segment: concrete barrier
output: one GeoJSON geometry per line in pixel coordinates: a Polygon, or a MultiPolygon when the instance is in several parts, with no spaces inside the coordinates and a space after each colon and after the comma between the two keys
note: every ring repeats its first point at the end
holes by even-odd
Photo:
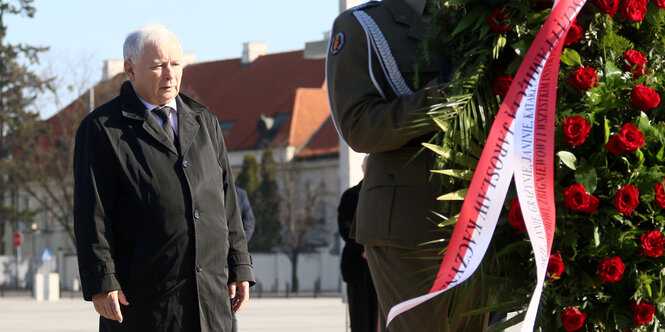
{"type": "Polygon", "coordinates": [[[58,273],[48,273],[46,279],[43,273],[35,273],[33,279],[34,280],[33,287],[33,296],[35,300],[40,302],[45,300],[52,301],[58,301],[60,298],[60,278],[58,273]]]}

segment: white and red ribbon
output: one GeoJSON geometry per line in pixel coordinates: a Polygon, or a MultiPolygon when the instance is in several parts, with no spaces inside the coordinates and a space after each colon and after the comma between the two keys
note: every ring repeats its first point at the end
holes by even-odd
{"type": "Polygon", "coordinates": [[[534,253],[538,279],[522,327],[522,331],[532,331],[534,326],[552,244],[555,222],[554,187],[554,125],[556,102],[556,90],[560,56],[568,29],[586,1],[582,0],[560,0],[555,2],[554,8],[530,47],[497,114],[477,166],[459,216],[435,281],[428,294],[395,305],[388,314],[387,323],[400,314],[464,282],[475,272],[484,257],[497,224],[510,183],[514,175],[521,208],[534,253]]]}

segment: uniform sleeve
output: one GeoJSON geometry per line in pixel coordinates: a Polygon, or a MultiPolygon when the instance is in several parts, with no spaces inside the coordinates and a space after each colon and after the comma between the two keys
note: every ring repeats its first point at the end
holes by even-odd
{"type": "Polygon", "coordinates": [[[113,259],[113,249],[112,218],[108,215],[115,203],[116,191],[114,178],[115,170],[111,146],[104,132],[97,121],[86,118],[77,131],[75,143],[74,166],[74,227],[82,288],[84,299],[90,301],[93,295],[119,289],[121,285],[116,277],[115,265],[113,259]]]}
{"type": "Polygon", "coordinates": [[[219,126],[215,124],[214,126],[217,141],[219,145],[218,152],[218,159],[223,171],[223,182],[225,214],[228,228],[228,235],[229,251],[227,259],[229,271],[229,283],[240,281],[249,281],[250,285],[254,285],[255,282],[253,274],[251,258],[248,252],[246,239],[241,218],[241,210],[238,203],[238,197],[229,162],[222,132],[219,126]]]}
{"type": "MultiPolygon", "coordinates": [[[[367,38],[359,22],[350,12],[345,12],[336,19],[331,36],[343,35],[343,43],[338,53],[334,54],[328,51],[326,70],[329,96],[334,117],[343,138],[355,151],[371,153],[387,151],[398,149],[414,138],[424,134],[424,132],[407,134],[403,128],[408,126],[415,120],[423,117],[428,105],[432,104],[431,98],[437,93],[436,80],[431,81],[422,88],[415,91],[413,95],[399,97],[387,102],[376,88],[369,73],[367,38]]],[[[373,73],[380,86],[386,85],[381,71],[373,73]]],[[[372,62],[377,63],[375,57],[372,62]]]]}

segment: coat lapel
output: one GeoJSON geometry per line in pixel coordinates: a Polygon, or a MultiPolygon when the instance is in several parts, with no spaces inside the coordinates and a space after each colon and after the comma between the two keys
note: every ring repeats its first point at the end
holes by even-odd
{"type": "Polygon", "coordinates": [[[144,129],[160,143],[166,147],[171,151],[177,155],[179,154],[174,144],[168,137],[151,111],[146,110],[143,126],[144,129]]]}
{"type": "Polygon", "coordinates": [[[194,140],[197,132],[199,128],[198,113],[193,110],[183,102],[181,97],[179,95],[176,99],[178,106],[178,122],[179,126],[178,141],[179,141],[181,154],[184,156],[194,140]]]}
{"type": "Polygon", "coordinates": [[[158,142],[166,147],[178,156],[178,153],[176,147],[169,139],[157,120],[151,112],[145,108],[145,106],[138,98],[132,87],[130,81],[123,82],[121,89],[121,103],[122,113],[124,117],[135,120],[142,121],[142,126],[144,130],[158,142]]]}

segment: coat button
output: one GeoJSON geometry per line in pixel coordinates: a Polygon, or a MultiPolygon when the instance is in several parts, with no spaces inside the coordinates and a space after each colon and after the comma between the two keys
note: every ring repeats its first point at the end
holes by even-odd
{"type": "Polygon", "coordinates": [[[202,272],[203,270],[203,268],[198,264],[196,264],[195,268],[197,272],[202,272]]]}
{"type": "Polygon", "coordinates": [[[187,160],[184,160],[182,164],[184,168],[187,168],[189,165],[187,160]]]}
{"type": "Polygon", "coordinates": [[[390,180],[394,180],[395,178],[394,174],[388,174],[388,179],[390,180]]]}
{"type": "Polygon", "coordinates": [[[199,219],[200,217],[200,212],[199,210],[195,210],[194,213],[194,217],[195,219],[199,219]]]}

